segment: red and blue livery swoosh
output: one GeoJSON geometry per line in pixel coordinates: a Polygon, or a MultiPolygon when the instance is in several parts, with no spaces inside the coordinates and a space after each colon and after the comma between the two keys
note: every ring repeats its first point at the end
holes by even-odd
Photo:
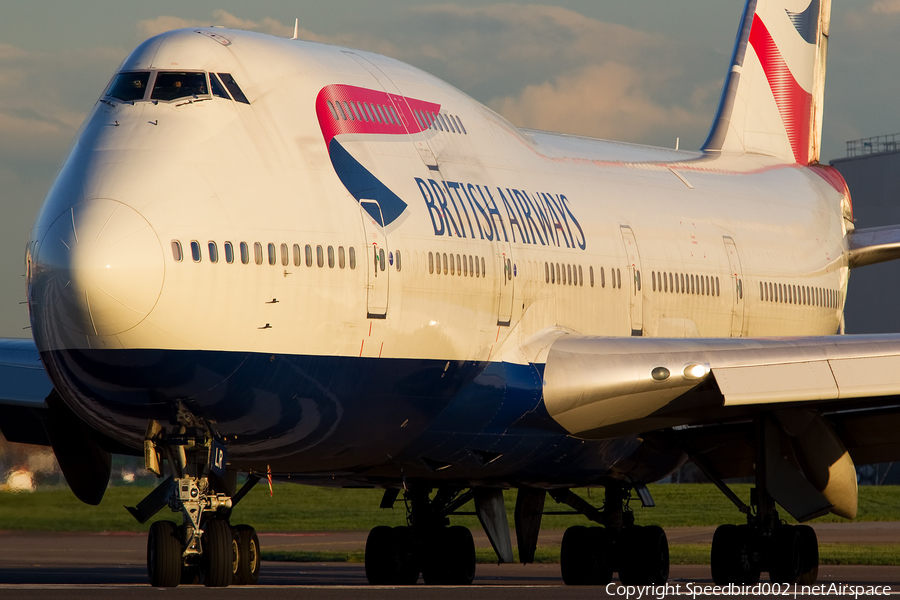
{"type": "Polygon", "coordinates": [[[372,89],[334,83],[321,89],[316,100],[316,113],[335,172],[353,197],[358,201],[365,199],[378,201],[382,214],[371,214],[377,210],[369,202],[364,206],[373,218],[384,226],[393,222],[405,211],[407,204],[351,155],[337,139],[343,134],[372,135],[408,135],[422,132],[430,126],[435,112],[440,110],[441,105],[372,89]]]}
{"type": "Polygon", "coordinates": [[[796,160],[800,164],[809,164],[809,143],[812,101],[812,94],[803,89],[792,74],[768,29],[757,14],[753,22],[748,41],[753,47],[760,61],[772,91],[796,160]]]}

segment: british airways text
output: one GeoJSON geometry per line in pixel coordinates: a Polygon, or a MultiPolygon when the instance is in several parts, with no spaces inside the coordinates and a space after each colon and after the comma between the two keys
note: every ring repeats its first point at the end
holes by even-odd
{"type": "Polygon", "coordinates": [[[564,194],[532,193],[512,188],[496,188],[461,182],[426,180],[416,177],[415,179],[429,212],[435,235],[440,236],[493,240],[498,240],[538,245],[585,249],[586,241],[583,230],[570,208],[568,200],[564,194]]]}

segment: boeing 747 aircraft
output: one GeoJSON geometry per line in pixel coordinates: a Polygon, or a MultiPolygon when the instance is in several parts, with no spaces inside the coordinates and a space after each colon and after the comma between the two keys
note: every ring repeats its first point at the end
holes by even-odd
{"type": "Polygon", "coordinates": [[[830,0],[748,0],[717,112],[703,148],[690,152],[521,129],[444,82],[394,59],[351,49],[219,28],[185,28],[149,38],[125,59],[89,115],[34,224],[26,250],[27,297],[34,339],[0,342],[0,426],[8,440],[51,445],[74,493],[86,503],[98,504],[108,484],[111,453],[141,455],[162,483],[130,512],[142,523],[164,508],[183,513],[183,523],[155,522],[147,540],[150,584],[169,587],[201,576],[207,586],[255,583],[260,573],[256,532],[232,517],[247,490],[265,475],[318,486],[383,487],[383,507],[405,500],[408,527],[373,527],[366,546],[366,574],[378,584],[468,584],[476,574],[472,534],[448,519],[470,499],[501,562],[514,560],[502,490],[515,489],[519,560],[532,562],[547,495],[593,522],[566,530],[561,549],[562,576],[567,584],[662,583],[669,577],[668,544],[662,528],[638,524],[628,501],[654,504],[646,486],[692,460],[746,516],[746,524],[719,526],[712,545],[712,576],[717,583],[755,583],[765,571],[774,582],[814,582],[819,551],[813,529],[783,523],[783,512],[803,521],[831,512],[852,519],[857,511],[856,464],[900,459],[900,336],[840,336],[850,269],[900,257],[900,227],[854,230],[850,194],[838,172],[819,163],[830,0]],[[740,499],[723,481],[736,476],[755,476],[754,494],[740,499]],[[602,485],[606,501],[597,508],[571,490],[602,485]]]}

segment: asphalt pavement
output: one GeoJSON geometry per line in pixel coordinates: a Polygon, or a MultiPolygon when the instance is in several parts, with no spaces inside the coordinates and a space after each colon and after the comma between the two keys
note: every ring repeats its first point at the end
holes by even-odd
{"type": "MultiPolygon", "coordinates": [[[[220,595],[235,598],[354,598],[462,598],[468,600],[487,600],[545,598],[626,597],[613,585],[610,589],[565,587],[562,583],[558,565],[478,564],[475,585],[465,588],[445,588],[420,585],[402,588],[368,586],[363,565],[352,563],[313,563],[263,562],[258,586],[215,590],[197,586],[181,586],[175,589],[155,590],[147,585],[146,562],[146,535],[127,533],[54,533],[2,531],[0,535],[0,597],[7,598],[127,598],[159,597],[160,592],[170,597],[220,595]]],[[[259,537],[262,550],[350,550],[364,548],[366,532],[261,533],[259,537]]],[[[821,543],[884,544],[900,543],[900,523],[817,524],[816,529],[821,543]]],[[[900,566],[871,567],[842,565],[820,567],[819,584],[851,586],[888,586],[900,593],[900,566]]],[[[708,566],[674,565],[671,570],[670,584],[683,594],[700,586],[712,585],[708,566]]],[[[667,532],[671,545],[710,542],[714,528],[670,528],[667,532]]],[[[563,531],[548,530],[541,533],[541,544],[558,544],[563,531]]],[[[482,532],[474,532],[478,546],[488,545],[482,532]]]]}

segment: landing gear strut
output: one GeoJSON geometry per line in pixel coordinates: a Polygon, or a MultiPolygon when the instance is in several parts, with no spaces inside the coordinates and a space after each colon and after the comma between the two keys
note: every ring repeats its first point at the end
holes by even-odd
{"type": "Polygon", "coordinates": [[[179,419],[183,424],[174,432],[169,433],[156,421],[150,422],[145,443],[146,467],[159,475],[162,458],[166,458],[171,475],[135,507],[127,508],[139,522],[144,523],[165,506],[182,515],[182,526],[177,526],[168,520],[152,523],[148,538],[147,563],[150,583],[155,587],[170,587],[202,581],[206,587],[225,587],[231,584],[245,585],[255,584],[259,576],[259,544],[257,535],[251,526],[241,525],[233,528],[229,522],[232,509],[260,478],[252,475],[241,490],[233,496],[222,491],[229,488],[225,479],[225,450],[203,423],[189,415],[180,412],[179,419]]]}
{"type": "Polygon", "coordinates": [[[817,580],[819,559],[817,538],[814,529],[805,525],[792,526],[780,521],[775,503],[768,490],[765,427],[765,415],[755,417],[756,432],[754,448],[756,465],[755,486],[751,494],[751,506],[745,505],[705,463],[702,459],[694,456],[694,462],[747,517],[747,525],[722,525],[715,530],[711,552],[711,566],[712,578],[717,585],[758,583],[762,571],[767,571],[771,580],[776,583],[797,583],[810,586],[817,580]]]}
{"type": "Polygon", "coordinates": [[[597,510],[569,490],[551,490],[550,495],[558,502],[567,504],[604,527],[573,526],[567,529],[562,540],[560,561],[563,580],[568,585],[606,585],[611,581],[614,572],[618,572],[622,583],[628,585],[640,585],[663,584],[669,577],[669,556],[667,538],[662,528],[655,526],[634,526],[634,517],[628,506],[630,498],[626,485],[616,482],[605,486],[605,500],[603,510],[597,510]]]}
{"type": "Polygon", "coordinates": [[[407,505],[407,526],[394,528],[381,526],[372,529],[367,539],[365,555],[365,568],[368,581],[374,585],[411,585],[416,583],[421,572],[426,585],[467,585],[473,583],[475,572],[475,551],[473,538],[469,529],[459,526],[450,526],[447,516],[474,497],[474,491],[463,493],[458,489],[440,488],[432,500],[430,496],[431,490],[418,488],[406,493],[404,499],[407,505]]]}

